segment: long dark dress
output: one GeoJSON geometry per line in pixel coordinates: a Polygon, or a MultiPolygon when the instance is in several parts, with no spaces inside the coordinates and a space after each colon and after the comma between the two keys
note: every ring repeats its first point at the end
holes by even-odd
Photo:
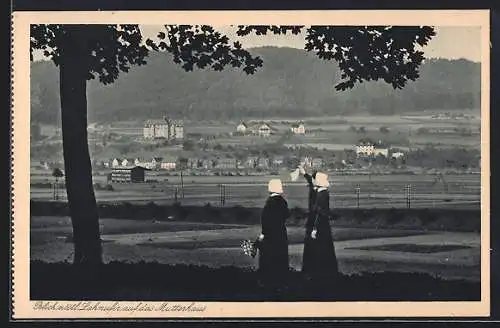
{"type": "Polygon", "coordinates": [[[317,231],[316,239],[311,238],[310,243],[311,253],[306,272],[315,275],[325,275],[330,276],[338,274],[338,266],[334,244],[330,224],[329,193],[328,189],[322,190],[320,189],[316,195],[316,200],[314,208],[315,216],[314,227],[317,231]]]}
{"type": "Polygon", "coordinates": [[[312,262],[314,255],[314,251],[311,242],[312,241],[311,234],[314,225],[315,215],[314,207],[316,200],[316,196],[317,192],[312,180],[312,176],[306,173],[304,176],[307,182],[308,186],[309,193],[308,198],[308,214],[306,219],[305,228],[304,246],[302,264],[302,272],[308,272],[311,270],[312,262]]]}
{"type": "Polygon", "coordinates": [[[288,271],[289,267],[288,241],[286,225],[285,224],[290,214],[287,202],[281,195],[275,195],[268,198],[263,209],[261,217],[262,233],[265,237],[260,244],[259,253],[259,272],[266,276],[273,277],[279,276],[288,271]]]}

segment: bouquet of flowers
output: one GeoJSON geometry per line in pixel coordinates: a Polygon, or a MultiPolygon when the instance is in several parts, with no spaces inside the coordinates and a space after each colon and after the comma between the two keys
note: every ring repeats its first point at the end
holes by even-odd
{"type": "Polygon", "coordinates": [[[253,258],[256,256],[260,245],[260,243],[259,239],[255,240],[256,241],[246,240],[242,241],[241,246],[244,253],[249,256],[253,258]]]}

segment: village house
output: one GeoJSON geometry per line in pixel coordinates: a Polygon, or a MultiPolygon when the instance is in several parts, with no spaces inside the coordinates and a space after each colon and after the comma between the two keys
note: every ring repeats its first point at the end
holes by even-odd
{"type": "Polygon", "coordinates": [[[246,165],[245,166],[250,169],[252,169],[256,168],[259,160],[258,156],[249,156],[246,161],[246,165]]]}
{"type": "Polygon", "coordinates": [[[246,123],[242,122],[241,123],[237,125],[236,130],[236,132],[244,134],[247,132],[248,126],[246,123]]]}
{"type": "Polygon", "coordinates": [[[295,134],[304,135],[305,133],[305,126],[303,122],[301,120],[301,122],[294,124],[291,127],[291,131],[295,134]]]}
{"type": "Polygon", "coordinates": [[[176,140],[183,139],[184,135],[184,125],[182,121],[172,120],[165,116],[162,120],[147,120],[144,125],[143,130],[143,135],[144,139],[159,139],[176,140]]]}
{"type": "Polygon", "coordinates": [[[111,176],[111,182],[116,183],[140,183],[145,181],[145,174],[146,168],[133,166],[134,167],[127,167],[117,168],[112,171],[111,176]]]}
{"type": "Polygon", "coordinates": [[[388,157],[389,155],[389,147],[379,140],[378,142],[374,144],[374,156],[379,156],[388,157]]]}
{"type": "Polygon", "coordinates": [[[237,160],[234,158],[227,157],[223,158],[219,158],[217,161],[216,169],[236,169],[237,164],[237,160]]]}
{"type": "Polygon", "coordinates": [[[111,160],[111,166],[112,168],[116,168],[120,166],[121,164],[121,160],[119,158],[115,158],[111,160]]]}
{"type": "Polygon", "coordinates": [[[404,153],[400,152],[394,152],[393,154],[392,152],[391,158],[396,159],[402,158],[404,157],[404,153]]]}
{"type": "Polygon", "coordinates": [[[131,159],[124,158],[121,162],[121,166],[124,167],[132,166],[134,163],[135,162],[131,159]]]}
{"type": "Polygon", "coordinates": [[[276,156],[273,158],[272,165],[274,167],[281,167],[284,163],[284,157],[282,156],[276,156]]]}
{"type": "Polygon", "coordinates": [[[148,169],[159,169],[162,161],[163,161],[163,158],[161,157],[154,157],[150,160],[148,169]]]}
{"type": "Polygon", "coordinates": [[[173,170],[177,168],[178,166],[178,158],[174,156],[167,156],[163,158],[162,158],[159,164],[161,170],[173,170]]]}
{"type": "Polygon", "coordinates": [[[258,129],[258,135],[264,137],[269,137],[271,134],[271,128],[268,124],[264,123],[260,125],[258,129]]]}
{"type": "Polygon", "coordinates": [[[137,166],[142,166],[144,161],[142,158],[138,157],[134,159],[134,165],[137,166]]]}
{"type": "Polygon", "coordinates": [[[261,169],[268,169],[269,167],[269,159],[264,157],[260,157],[258,160],[258,162],[257,167],[261,169]]]}
{"type": "Polygon", "coordinates": [[[210,159],[203,159],[201,162],[201,167],[206,170],[209,170],[213,168],[213,161],[210,159]]]}
{"type": "Polygon", "coordinates": [[[188,158],[187,163],[187,168],[190,169],[197,169],[201,167],[202,165],[201,160],[197,158],[188,158]]]}

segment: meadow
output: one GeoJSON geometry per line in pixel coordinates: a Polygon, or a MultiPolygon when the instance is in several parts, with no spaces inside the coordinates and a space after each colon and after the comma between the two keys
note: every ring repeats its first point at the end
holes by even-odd
{"type": "MultiPolygon", "coordinates": [[[[57,213],[52,209],[56,204],[34,202],[30,219],[31,299],[72,299],[79,296],[88,299],[161,299],[200,298],[241,300],[249,298],[255,300],[271,297],[257,282],[254,270],[257,266],[257,259],[244,255],[240,247],[241,240],[255,238],[260,234],[259,209],[231,208],[183,207],[189,214],[184,218],[152,220],[146,206],[100,205],[100,227],[105,265],[90,273],[74,270],[68,263],[72,261],[73,252],[71,220],[63,213],[57,213]],[[190,285],[183,283],[189,277],[209,283],[190,285]],[[70,280],[73,284],[57,283],[63,276],[70,280]],[[43,215],[44,208],[54,215],[43,215]],[[229,288],[226,279],[234,282],[229,288]],[[177,280],[175,286],[167,282],[177,280]],[[81,289],[76,286],[87,286],[81,289]]],[[[309,300],[313,299],[350,300],[415,299],[426,300],[477,299],[479,294],[480,266],[479,210],[406,210],[392,211],[374,210],[361,212],[345,210],[331,223],[342,282],[318,281],[315,289],[303,288],[305,282],[300,274],[304,236],[303,219],[300,213],[286,222],[289,239],[290,278],[298,280],[285,282],[289,288],[280,294],[283,299],[309,300]],[[396,288],[394,281],[402,285],[396,288]],[[359,286],[373,286],[367,289],[359,286]]]]}
{"type": "MultiPolygon", "coordinates": [[[[261,206],[267,197],[267,183],[270,179],[280,177],[284,182],[285,196],[291,207],[304,207],[307,202],[307,189],[304,181],[290,182],[288,171],[284,171],[278,176],[184,176],[182,180],[180,176],[170,176],[152,175],[148,177],[156,182],[129,184],[111,184],[113,190],[105,190],[105,188],[96,188],[97,202],[113,202],[122,201],[143,203],[152,201],[162,204],[167,204],[176,201],[191,205],[203,205],[209,203],[218,206],[223,198],[224,205],[261,206]]],[[[364,208],[399,208],[407,206],[407,186],[411,185],[410,202],[412,207],[480,207],[480,176],[474,174],[446,175],[446,185],[436,179],[436,175],[416,175],[331,175],[331,206],[337,208],[350,208],[358,206],[364,208]],[[359,202],[356,190],[359,186],[359,202]]],[[[32,200],[53,200],[53,190],[47,185],[41,186],[40,183],[53,183],[53,178],[47,175],[32,175],[32,186],[30,192],[32,200]]],[[[94,182],[103,186],[107,184],[105,175],[94,176],[94,182]]],[[[59,191],[59,200],[66,200],[66,195],[63,187],[59,191]]]]}

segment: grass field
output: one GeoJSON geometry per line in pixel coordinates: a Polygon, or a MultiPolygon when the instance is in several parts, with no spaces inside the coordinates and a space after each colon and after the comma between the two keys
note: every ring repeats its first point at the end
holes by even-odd
{"type": "MultiPolygon", "coordinates": [[[[479,278],[479,233],[440,232],[434,231],[363,228],[337,226],[333,223],[332,230],[341,271],[346,274],[383,271],[389,268],[394,271],[427,273],[452,279],[459,278],[475,281],[479,278]],[[408,256],[408,252],[416,249],[421,251],[408,256]],[[397,245],[418,245],[401,247],[397,245]]],[[[249,224],[226,224],[187,222],[156,222],[105,218],[100,220],[105,262],[115,261],[136,262],[142,261],[175,264],[204,265],[211,267],[235,266],[240,267],[256,267],[257,260],[244,255],[239,247],[242,239],[254,239],[260,232],[260,226],[249,224]]],[[[68,238],[71,234],[71,225],[68,217],[45,217],[35,216],[30,219],[30,259],[48,262],[71,261],[73,246],[68,238]]],[[[302,256],[303,226],[288,226],[290,261],[292,267],[300,270],[302,256]]]]}

